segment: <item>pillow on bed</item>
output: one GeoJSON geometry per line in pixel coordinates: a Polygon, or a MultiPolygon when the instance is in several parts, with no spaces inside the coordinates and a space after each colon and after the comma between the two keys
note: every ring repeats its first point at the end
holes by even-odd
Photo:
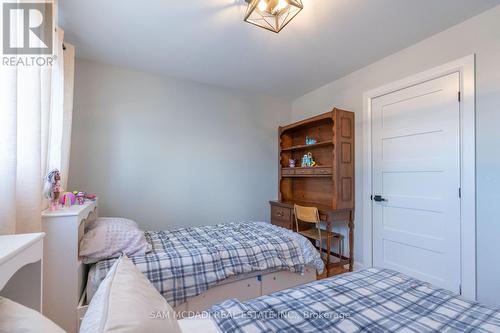
{"type": "Polygon", "coordinates": [[[80,243],[80,249],[79,254],[83,259],[84,263],[90,264],[102,260],[119,257],[123,253],[130,256],[143,255],[147,252],[149,245],[145,238],[143,231],[139,230],[136,223],[130,220],[118,218],[100,218],[91,224],[91,228],[86,231],[80,243]]]}
{"type": "Polygon", "coordinates": [[[136,267],[131,260],[124,255],[117,260],[99,287],[90,304],[81,324],[80,333],[105,333],[109,332],[132,333],[146,333],[155,332],[181,333],[174,311],[166,301],[149,281],[136,267]]]}
{"type": "Polygon", "coordinates": [[[101,224],[106,223],[117,223],[131,226],[137,228],[138,228],[138,224],[134,221],[126,218],[114,217],[98,217],[97,219],[87,222],[85,226],[85,231],[91,230],[92,229],[101,224]]]}
{"type": "Polygon", "coordinates": [[[63,333],[66,332],[50,320],[36,311],[3,297],[0,297],[0,332],[17,333],[63,333]]]}

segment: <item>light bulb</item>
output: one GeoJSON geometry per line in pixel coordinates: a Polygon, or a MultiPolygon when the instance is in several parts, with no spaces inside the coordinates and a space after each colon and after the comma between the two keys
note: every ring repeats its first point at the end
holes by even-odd
{"type": "Polygon", "coordinates": [[[268,5],[266,1],[264,0],[260,0],[259,5],[258,3],[258,8],[260,11],[264,11],[266,10],[268,5]]]}
{"type": "Polygon", "coordinates": [[[272,13],[275,14],[279,13],[280,11],[284,9],[288,6],[288,2],[285,0],[279,0],[276,6],[273,8],[272,13]]]}

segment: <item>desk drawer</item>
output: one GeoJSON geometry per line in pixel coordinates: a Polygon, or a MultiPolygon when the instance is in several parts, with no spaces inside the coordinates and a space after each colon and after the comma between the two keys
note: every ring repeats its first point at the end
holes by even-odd
{"type": "Polygon", "coordinates": [[[332,168],[330,167],[317,167],[313,169],[315,175],[331,175],[332,173],[332,168]]]}
{"type": "Polygon", "coordinates": [[[271,206],[271,215],[272,219],[280,220],[285,221],[290,221],[291,219],[291,209],[278,206],[271,206]]]}
{"type": "Polygon", "coordinates": [[[311,166],[311,168],[304,168],[296,169],[295,174],[298,175],[312,175],[314,174],[314,170],[311,166]]]}
{"type": "Polygon", "coordinates": [[[291,228],[291,220],[292,214],[291,209],[278,206],[271,205],[271,223],[279,226],[282,227],[289,229],[291,228]]]}
{"type": "Polygon", "coordinates": [[[292,230],[290,221],[284,221],[280,220],[272,219],[271,223],[274,225],[284,228],[292,230]]]}

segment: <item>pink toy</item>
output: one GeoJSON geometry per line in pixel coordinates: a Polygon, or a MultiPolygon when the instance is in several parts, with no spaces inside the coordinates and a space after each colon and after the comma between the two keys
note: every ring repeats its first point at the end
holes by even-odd
{"type": "Polygon", "coordinates": [[[95,194],[86,193],[85,196],[85,198],[93,201],[98,197],[95,194]]]}
{"type": "Polygon", "coordinates": [[[79,205],[83,205],[85,202],[85,193],[83,192],[79,192],[76,194],[76,198],[77,200],[79,205]]]}
{"type": "Polygon", "coordinates": [[[68,207],[75,204],[76,200],[76,196],[73,193],[69,192],[64,192],[60,198],[59,202],[63,205],[67,207],[68,207]]]}

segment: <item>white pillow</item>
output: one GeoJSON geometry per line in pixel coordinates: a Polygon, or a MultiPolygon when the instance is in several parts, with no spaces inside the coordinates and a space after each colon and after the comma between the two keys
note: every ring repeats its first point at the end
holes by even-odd
{"type": "Polygon", "coordinates": [[[148,251],[148,244],[145,238],[143,231],[139,230],[135,222],[127,219],[115,218],[98,218],[85,233],[80,243],[80,255],[83,259],[84,263],[88,264],[107,259],[119,257],[123,253],[130,256],[143,255],[148,251]]]}
{"type": "Polygon", "coordinates": [[[138,223],[130,219],[117,217],[98,217],[97,219],[89,221],[85,226],[85,231],[91,230],[92,229],[98,225],[105,223],[115,223],[126,224],[136,228],[138,228],[138,223]]]}
{"type": "Polygon", "coordinates": [[[0,333],[64,333],[66,332],[50,320],[42,315],[40,313],[4,297],[0,297],[0,333]]]}
{"type": "Polygon", "coordinates": [[[90,304],[81,324],[80,333],[106,333],[111,332],[130,333],[159,333],[163,332],[174,333],[181,333],[174,311],[166,301],[149,281],[135,266],[132,261],[124,255],[116,261],[99,287],[90,304]]]}

